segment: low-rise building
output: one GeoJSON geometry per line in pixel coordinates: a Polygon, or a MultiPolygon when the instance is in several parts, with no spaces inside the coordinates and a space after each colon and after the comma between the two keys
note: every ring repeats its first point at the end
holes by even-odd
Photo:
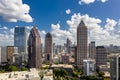
{"type": "Polygon", "coordinates": [[[53,80],[53,70],[47,69],[49,70],[44,70],[43,73],[43,79],[41,80],[53,80]]]}
{"type": "Polygon", "coordinates": [[[90,75],[94,75],[95,71],[95,61],[91,59],[86,59],[84,60],[83,61],[83,73],[88,76],[90,75]]]}
{"type": "Polygon", "coordinates": [[[22,71],[10,72],[4,73],[0,73],[0,80],[40,80],[39,73],[38,75],[39,71],[34,68],[32,69],[29,70],[31,71],[22,71]]]}
{"type": "Polygon", "coordinates": [[[65,53],[67,54],[62,54],[62,63],[65,64],[69,64],[69,54],[65,53]]]}

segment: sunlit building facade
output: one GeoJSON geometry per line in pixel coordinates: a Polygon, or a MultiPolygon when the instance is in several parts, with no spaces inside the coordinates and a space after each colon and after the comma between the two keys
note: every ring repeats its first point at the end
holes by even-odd
{"type": "Polygon", "coordinates": [[[28,64],[29,68],[40,68],[41,66],[42,61],[40,60],[42,60],[41,57],[41,49],[40,51],[41,47],[41,40],[39,32],[36,27],[33,27],[31,31],[30,32],[29,38],[28,41],[28,53],[29,57],[28,58],[28,64]]]}

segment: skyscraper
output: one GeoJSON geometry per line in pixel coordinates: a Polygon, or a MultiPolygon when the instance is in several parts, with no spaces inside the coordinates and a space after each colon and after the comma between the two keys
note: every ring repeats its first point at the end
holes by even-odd
{"type": "Polygon", "coordinates": [[[15,27],[14,36],[14,46],[17,47],[18,47],[18,53],[27,53],[27,29],[24,27],[15,27]]]}
{"type": "Polygon", "coordinates": [[[51,63],[52,61],[53,55],[53,53],[52,50],[53,52],[52,48],[53,50],[52,45],[53,45],[52,42],[52,35],[48,32],[45,37],[45,51],[44,51],[46,55],[46,61],[51,63]]]}
{"type": "Polygon", "coordinates": [[[95,56],[96,58],[95,53],[95,42],[93,41],[89,43],[89,58],[95,60],[95,56]]]}
{"type": "Polygon", "coordinates": [[[87,49],[88,51],[87,46],[88,39],[87,36],[88,38],[87,29],[87,25],[86,27],[83,21],[81,21],[77,28],[77,50],[76,59],[76,63],[77,67],[82,68],[83,64],[83,60],[86,59],[87,59],[87,49]]]}
{"type": "Polygon", "coordinates": [[[110,76],[111,80],[120,80],[120,54],[114,54],[110,56],[110,76]]]}
{"type": "Polygon", "coordinates": [[[68,37],[67,39],[67,43],[66,41],[67,45],[67,53],[69,53],[70,55],[71,45],[72,43],[68,37]]]}
{"type": "Polygon", "coordinates": [[[105,47],[103,46],[97,46],[96,49],[96,66],[105,65],[107,65],[107,52],[105,47]]]}
{"type": "Polygon", "coordinates": [[[31,31],[30,32],[29,38],[28,41],[28,56],[29,54],[28,61],[28,66],[31,68],[37,68],[41,67],[41,56],[40,52],[42,51],[40,51],[41,47],[40,49],[41,44],[41,40],[38,30],[37,31],[36,27],[33,27],[31,31]]]}
{"type": "Polygon", "coordinates": [[[14,46],[17,47],[18,47],[18,53],[19,53],[21,57],[21,61],[19,62],[23,62],[28,60],[28,56],[27,52],[28,54],[27,49],[27,28],[25,27],[15,27],[14,36],[14,46]]]}

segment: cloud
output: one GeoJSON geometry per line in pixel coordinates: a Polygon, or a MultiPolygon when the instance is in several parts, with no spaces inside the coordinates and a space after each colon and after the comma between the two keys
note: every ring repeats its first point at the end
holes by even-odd
{"type": "Polygon", "coordinates": [[[70,8],[69,10],[68,8],[66,11],[66,14],[70,14],[71,12],[70,8]]]}
{"type": "Polygon", "coordinates": [[[53,37],[53,41],[58,44],[64,44],[66,42],[66,38],[71,36],[71,33],[69,31],[60,29],[60,24],[59,23],[57,24],[51,24],[52,31],[51,32],[51,33],[53,37]]]}
{"type": "Polygon", "coordinates": [[[117,22],[115,20],[107,18],[106,22],[107,24],[105,26],[106,30],[110,31],[113,30],[114,30],[115,25],[116,27],[117,22]]]}
{"type": "Polygon", "coordinates": [[[14,40],[14,36],[13,32],[14,28],[9,29],[8,27],[4,26],[4,28],[3,26],[1,30],[0,28],[0,46],[4,46],[13,45],[14,40]]]}
{"type": "Polygon", "coordinates": [[[101,0],[102,3],[104,3],[108,1],[109,0],[101,0]]]}
{"type": "Polygon", "coordinates": [[[7,30],[8,29],[5,25],[3,28],[3,29],[7,30]]]}
{"type": "Polygon", "coordinates": [[[95,41],[97,45],[105,45],[114,44],[118,45],[120,41],[120,20],[118,21],[113,20],[113,19],[108,18],[107,17],[106,22],[104,22],[100,19],[99,18],[91,17],[87,14],[82,15],[79,13],[74,13],[71,17],[71,19],[66,21],[67,25],[68,23],[69,28],[67,30],[61,29],[61,27],[59,23],[57,24],[51,24],[52,31],[51,32],[53,36],[53,41],[58,44],[63,44],[65,43],[67,38],[71,38],[70,39],[74,44],[74,42],[76,43],[77,32],[75,31],[77,31],[77,27],[81,20],[82,20],[86,23],[85,24],[88,28],[88,39],[89,43],[91,41],[95,41]],[[105,23],[105,25],[101,26],[101,24],[102,24],[105,23]]]}
{"type": "Polygon", "coordinates": [[[97,1],[99,1],[103,3],[107,2],[109,0],[79,0],[79,2],[78,2],[80,5],[85,4],[89,4],[93,3],[97,1]]]}
{"type": "Polygon", "coordinates": [[[80,0],[79,3],[80,4],[85,3],[83,4],[88,4],[93,3],[96,1],[94,0],[80,0]]]}
{"type": "Polygon", "coordinates": [[[30,17],[29,12],[30,8],[29,5],[25,4],[22,3],[22,0],[0,0],[0,15],[5,21],[12,22],[22,21],[25,22],[32,22],[33,20],[31,16],[30,17]]]}

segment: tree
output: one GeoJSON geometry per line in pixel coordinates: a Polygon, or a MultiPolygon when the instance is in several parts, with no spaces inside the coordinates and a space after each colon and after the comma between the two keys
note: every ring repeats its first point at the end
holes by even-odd
{"type": "Polygon", "coordinates": [[[67,71],[63,69],[55,68],[54,70],[53,68],[53,72],[55,76],[55,79],[57,76],[57,80],[60,79],[61,80],[62,77],[62,80],[68,80],[68,72],[67,71]]]}
{"type": "Polygon", "coordinates": [[[15,66],[9,66],[8,70],[11,71],[18,71],[18,68],[15,66]]]}
{"type": "Polygon", "coordinates": [[[26,71],[29,70],[25,67],[22,67],[21,70],[22,71],[26,71]]]}

